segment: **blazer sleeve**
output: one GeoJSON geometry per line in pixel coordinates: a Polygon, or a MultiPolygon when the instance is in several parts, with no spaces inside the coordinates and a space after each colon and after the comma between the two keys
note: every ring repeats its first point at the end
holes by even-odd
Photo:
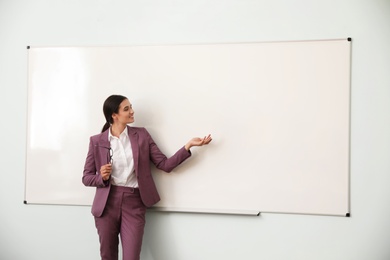
{"type": "Polygon", "coordinates": [[[164,171],[169,173],[170,172],[184,161],[190,157],[191,156],[191,152],[186,150],[184,146],[179,149],[173,156],[169,157],[169,158],[162,153],[146,129],[145,130],[148,139],[150,159],[157,168],[164,171]]]}
{"type": "Polygon", "coordinates": [[[100,166],[97,159],[97,155],[95,151],[95,147],[92,136],[90,139],[89,147],[83,173],[82,182],[85,186],[100,187],[104,187],[108,185],[108,182],[105,182],[101,176],[97,171],[97,164],[100,169],[100,166]]]}

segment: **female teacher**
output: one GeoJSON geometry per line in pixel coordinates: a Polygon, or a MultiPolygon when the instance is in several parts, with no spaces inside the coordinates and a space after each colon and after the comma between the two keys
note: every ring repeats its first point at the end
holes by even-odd
{"type": "Polygon", "coordinates": [[[169,159],[161,152],[146,129],[142,127],[131,127],[127,125],[134,122],[134,111],[130,102],[126,97],[119,95],[111,95],[104,101],[103,110],[106,121],[101,133],[91,137],[82,179],[83,185],[96,187],[96,192],[92,206],[92,211],[100,242],[100,252],[102,260],[118,260],[119,233],[121,239],[123,254],[123,260],[139,260],[145,223],[145,216],[146,208],[151,206],[158,202],[160,198],[151,174],[150,160],[158,169],[169,172],[191,156],[190,147],[206,145],[212,140],[210,135],[203,138],[192,138],[169,159]]]}

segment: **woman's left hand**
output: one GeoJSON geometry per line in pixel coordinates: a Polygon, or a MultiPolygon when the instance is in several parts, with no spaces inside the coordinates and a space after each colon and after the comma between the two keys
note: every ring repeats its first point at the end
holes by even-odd
{"type": "Polygon", "coordinates": [[[197,137],[193,138],[185,145],[185,149],[188,151],[191,147],[196,146],[201,146],[209,144],[212,140],[210,133],[209,135],[202,138],[197,137]]]}

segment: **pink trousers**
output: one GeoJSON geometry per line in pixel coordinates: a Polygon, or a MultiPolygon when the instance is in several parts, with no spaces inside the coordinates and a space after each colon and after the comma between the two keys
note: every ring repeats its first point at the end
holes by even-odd
{"type": "Polygon", "coordinates": [[[146,208],[142,202],[140,197],[139,190],[133,188],[117,186],[112,185],[110,192],[104,211],[101,217],[95,217],[95,223],[99,237],[100,243],[100,252],[102,260],[118,260],[118,256],[119,234],[121,239],[123,256],[123,260],[139,260],[144,232],[146,208]]]}

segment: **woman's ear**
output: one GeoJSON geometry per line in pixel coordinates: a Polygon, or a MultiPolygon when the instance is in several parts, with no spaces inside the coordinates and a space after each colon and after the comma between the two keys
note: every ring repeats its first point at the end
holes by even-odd
{"type": "Polygon", "coordinates": [[[113,113],[112,116],[113,122],[115,122],[115,120],[116,120],[118,115],[115,113],[113,113]]]}

